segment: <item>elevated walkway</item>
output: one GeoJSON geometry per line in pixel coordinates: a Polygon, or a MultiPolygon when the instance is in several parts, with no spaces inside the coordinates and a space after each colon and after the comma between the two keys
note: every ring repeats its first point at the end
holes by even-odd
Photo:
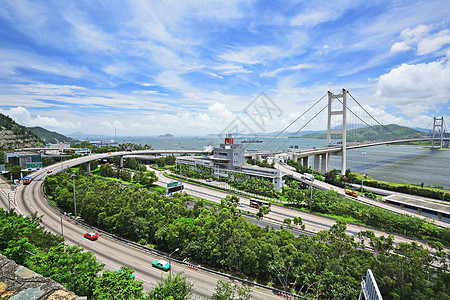
{"type": "Polygon", "coordinates": [[[441,221],[450,222],[450,206],[448,205],[436,203],[430,201],[426,201],[415,197],[403,194],[402,195],[394,194],[383,198],[384,202],[389,204],[393,204],[399,206],[404,209],[416,212],[418,214],[441,220],[441,221]]]}

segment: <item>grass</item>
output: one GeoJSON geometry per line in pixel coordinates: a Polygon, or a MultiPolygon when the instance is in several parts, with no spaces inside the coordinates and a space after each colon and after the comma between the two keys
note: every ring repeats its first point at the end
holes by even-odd
{"type": "MultiPolygon", "coordinates": [[[[105,177],[100,175],[99,173],[100,169],[98,168],[94,170],[90,173],[93,173],[92,177],[107,180],[112,180],[120,183],[123,184],[131,186],[137,186],[137,184],[133,182],[125,181],[119,178],[111,177],[105,177]]],[[[152,185],[148,187],[143,187],[146,188],[155,192],[159,192],[164,193],[166,192],[166,188],[152,184],[152,185]]]]}
{"type": "Polygon", "coordinates": [[[350,222],[361,225],[368,226],[362,221],[353,217],[349,216],[344,216],[327,213],[321,213],[313,211],[308,210],[310,209],[304,208],[299,208],[300,210],[318,215],[329,217],[335,219],[343,220],[347,222],[347,223],[350,222]]]}
{"type": "Polygon", "coordinates": [[[166,188],[162,187],[163,186],[154,185],[152,184],[151,186],[146,189],[151,190],[155,192],[166,193],[166,188]]]}

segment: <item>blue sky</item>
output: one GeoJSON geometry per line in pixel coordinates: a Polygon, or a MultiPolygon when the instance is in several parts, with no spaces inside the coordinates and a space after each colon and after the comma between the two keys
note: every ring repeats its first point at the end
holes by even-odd
{"type": "MultiPolygon", "coordinates": [[[[29,1],[15,0],[0,2],[0,112],[9,115],[22,125],[39,126],[65,134],[76,132],[113,135],[116,128],[118,135],[157,135],[169,132],[176,135],[199,135],[221,132],[237,118],[253,130],[270,132],[280,130],[305,111],[329,90],[337,94],[344,87],[372,114],[383,124],[393,123],[415,127],[427,127],[434,116],[444,116],[450,123],[450,6],[447,1],[232,1],[29,1]],[[256,126],[245,109],[263,91],[279,109],[277,114],[267,119],[263,126],[256,126]]],[[[320,130],[325,128],[324,116],[319,116],[305,129],[320,130]]],[[[301,119],[294,131],[304,124],[301,119]]]]}

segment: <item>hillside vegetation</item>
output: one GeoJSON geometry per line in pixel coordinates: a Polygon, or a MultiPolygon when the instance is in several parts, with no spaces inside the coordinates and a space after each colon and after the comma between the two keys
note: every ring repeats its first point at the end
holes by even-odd
{"type": "Polygon", "coordinates": [[[8,116],[6,116],[0,113],[0,147],[4,150],[10,150],[18,148],[27,147],[42,146],[43,142],[37,135],[28,129],[24,126],[18,124],[8,116]]]}
{"type": "MultiPolygon", "coordinates": [[[[420,131],[406,127],[393,124],[382,126],[379,125],[370,127],[348,130],[347,131],[347,141],[360,141],[377,140],[381,140],[401,138],[416,138],[420,137],[424,135],[424,133],[420,131]]],[[[302,138],[327,139],[327,132],[321,133],[315,133],[307,134],[300,137],[302,138]]]]}
{"type": "Polygon", "coordinates": [[[63,135],[53,131],[50,131],[41,127],[26,127],[40,138],[47,144],[49,143],[52,144],[63,142],[64,143],[70,143],[75,141],[75,140],[69,137],[67,137],[63,135]]]}

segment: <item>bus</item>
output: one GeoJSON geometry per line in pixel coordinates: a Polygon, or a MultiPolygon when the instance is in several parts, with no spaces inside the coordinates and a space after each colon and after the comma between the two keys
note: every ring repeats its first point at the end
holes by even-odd
{"type": "Polygon", "coordinates": [[[27,177],[24,177],[22,181],[24,185],[25,184],[29,184],[32,180],[33,179],[29,176],[25,176],[27,177]]]}
{"type": "Polygon", "coordinates": [[[345,189],[344,192],[345,190],[345,194],[355,197],[358,197],[358,193],[357,192],[353,190],[345,189]]]}
{"type": "Polygon", "coordinates": [[[271,207],[271,203],[270,202],[266,202],[258,200],[251,199],[250,202],[250,207],[256,208],[258,209],[262,206],[266,206],[270,211],[271,207]]]}

